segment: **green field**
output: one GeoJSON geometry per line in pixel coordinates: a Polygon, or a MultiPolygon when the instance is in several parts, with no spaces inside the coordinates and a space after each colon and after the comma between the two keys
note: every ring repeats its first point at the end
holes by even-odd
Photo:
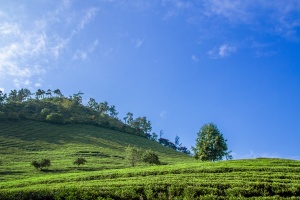
{"type": "Polygon", "coordinates": [[[241,199],[245,198],[260,199],[300,199],[300,161],[276,159],[264,159],[221,161],[212,163],[197,161],[190,157],[142,137],[93,126],[76,124],[58,125],[26,120],[20,121],[6,121],[0,122],[0,159],[3,163],[0,167],[0,199],[241,199]],[[125,148],[129,145],[134,145],[145,149],[151,149],[158,154],[162,165],[154,166],[140,163],[135,167],[131,167],[125,160],[125,148]],[[39,160],[43,158],[50,158],[52,166],[47,170],[43,171],[37,170],[29,164],[34,160],[39,160]],[[74,166],[73,161],[78,157],[84,157],[88,162],[82,166],[74,166]]]}

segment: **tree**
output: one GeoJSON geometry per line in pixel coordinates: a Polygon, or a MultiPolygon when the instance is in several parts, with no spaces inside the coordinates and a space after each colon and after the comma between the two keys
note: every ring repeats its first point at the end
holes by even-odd
{"type": "Polygon", "coordinates": [[[75,165],[79,165],[77,166],[82,165],[83,165],[88,161],[84,158],[78,158],[72,163],[75,165]]]}
{"type": "Polygon", "coordinates": [[[222,133],[220,133],[216,125],[212,123],[207,124],[203,125],[199,132],[197,133],[198,137],[196,140],[196,147],[191,147],[194,152],[194,157],[203,161],[215,161],[222,160],[222,159],[225,155],[227,159],[232,159],[232,157],[228,151],[227,144],[226,145],[227,140],[223,138],[223,137],[222,133]]]}
{"type": "Polygon", "coordinates": [[[4,104],[6,101],[7,97],[6,93],[3,93],[0,89],[0,106],[4,104]]]}
{"type": "Polygon", "coordinates": [[[150,140],[155,141],[157,141],[158,135],[154,132],[153,132],[150,138],[150,140]]]}
{"type": "Polygon", "coordinates": [[[159,158],[157,154],[155,154],[155,152],[151,150],[147,150],[143,153],[142,158],[141,160],[146,163],[159,165],[160,163],[159,158]]]}
{"type": "Polygon", "coordinates": [[[133,168],[136,164],[136,163],[140,161],[141,157],[141,149],[137,147],[133,146],[130,146],[130,145],[126,148],[125,152],[126,150],[126,156],[127,162],[128,160],[131,165],[133,168]]]}
{"type": "Polygon", "coordinates": [[[133,114],[130,112],[128,112],[124,118],[123,117],[125,124],[131,125],[131,124],[133,121],[133,114]]]}
{"type": "Polygon", "coordinates": [[[176,135],[175,139],[175,143],[173,143],[177,146],[175,147],[179,147],[183,144],[180,143],[180,137],[176,135]]]}
{"type": "Polygon", "coordinates": [[[77,94],[72,94],[74,95],[70,98],[73,100],[78,104],[82,104],[82,96],[84,93],[83,94],[80,90],[77,94]]]}
{"type": "Polygon", "coordinates": [[[28,99],[29,98],[31,94],[30,90],[22,88],[23,89],[20,89],[17,93],[17,100],[20,102],[22,102],[28,99]]]}
{"type": "Polygon", "coordinates": [[[99,111],[102,116],[104,115],[108,115],[107,114],[109,110],[108,102],[106,101],[102,102],[100,102],[99,105],[99,111]]]}
{"type": "Polygon", "coordinates": [[[58,97],[63,97],[63,96],[60,90],[58,89],[57,89],[52,92],[58,97]]]}
{"type": "Polygon", "coordinates": [[[51,162],[50,159],[42,159],[40,162],[36,161],[31,162],[31,165],[35,167],[37,169],[43,170],[43,168],[47,168],[51,166],[51,162]]]}
{"type": "Polygon", "coordinates": [[[37,100],[38,99],[42,96],[43,91],[40,89],[39,88],[35,94],[37,100]]]}
{"type": "Polygon", "coordinates": [[[145,117],[139,117],[137,118],[131,122],[130,126],[135,129],[139,131],[141,131],[147,135],[152,129],[151,122],[145,117]]]}
{"type": "Polygon", "coordinates": [[[169,139],[163,138],[159,138],[158,141],[161,145],[171,148],[175,150],[177,149],[176,145],[168,140],[169,139]]]}
{"type": "Polygon", "coordinates": [[[45,94],[49,97],[53,96],[52,95],[52,93],[51,89],[48,89],[46,93],[45,94]]]}
{"type": "Polygon", "coordinates": [[[6,99],[10,102],[14,102],[17,101],[17,90],[11,90],[11,91],[8,96],[8,99],[6,99]]]}
{"type": "Polygon", "coordinates": [[[91,108],[92,109],[95,111],[99,112],[99,106],[95,99],[94,98],[90,98],[88,102],[87,107],[91,108]]]}
{"type": "Polygon", "coordinates": [[[117,119],[118,112],[116,112],[116,109],[114,105],[110,106],[108,110],[110,118],[111,117],[117,119]]]}

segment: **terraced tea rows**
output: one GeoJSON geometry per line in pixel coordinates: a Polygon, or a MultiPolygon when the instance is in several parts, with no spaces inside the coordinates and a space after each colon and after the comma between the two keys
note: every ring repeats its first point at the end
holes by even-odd
{"type": "Polygon", "coordinates": [[[3,163],[0,167],[0,199],[241,199],[248,198],[253,199],[257,198],[262,199],[300,199],[300,161],[272,159],[239,160],[215,162],[199,162],[185,155],[166,148],[145,138],[86,125],[54,125],[30,121],[20,121],[18,122],[1,122],[0,136],[1,140],[0,152],[3,163]],[[141,164],[133,168],[128,165],[124,159],[124,148],[129,144],[139,146],[145,149],[151,149],[156,151],[165,165],[153,166],[141,164]],[[30,164],[32,160],[44,157],[50,158],[53,166],[47,171],[42,172],[34,169],[30,164]],[[74,166],[71,161],[78,156],[83,156],[89,161],[85,166],[81,167],[74,166]]]}

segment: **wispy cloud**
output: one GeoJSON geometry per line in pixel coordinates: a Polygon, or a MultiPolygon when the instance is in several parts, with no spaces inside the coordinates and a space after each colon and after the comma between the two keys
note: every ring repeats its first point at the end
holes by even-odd
{"type": "Polygon", "coordinates": [[[83,17],[78,24],[77,29],[77,31],[79,31],[83,29],[84,29],[85,26],[93,19],[97,12],[97,9],[94,7],[87,9],[85,12],[83,17]]]}
{"type": "Polygon", "coordinates": [[[209,57],[214,58],[224,58],[230,56],[231,54],[236,52],[236,47],[232,46],[229,45],[225,43],[226,44],[222,44],[219,48],[214,48],[208,51],[207,53],[209,57]]]}
{"type": "Polygon", "coordinates": [[[232,23],[236,25],[242,25],[246,24],[251,31],[259,30],[264,32],[268,34],[278,34],[285,38],[292,39],[299,38],[299,34],[300,20],[299,16],[300,8],[300,3],[298,0],[282,1],[275,1],[253,0],[214,0],[210,1],[206,1],[204,4],[204,16],[215,19],[213,23],[224,23],[226,19],[228,23],[232,23]]]}
{"type": "Polygon", "coordinates": [[[74,54],[72,58],[72,60],[76,61],[77,60],[83,60],[81,61],[86,60],[87,56],[87,52],[81,50],[77,50],[74,54]]]}
{"type": "Polygon", "coordinates": [[[165,111],[161,111],[160,116],[161,119],[164,119],[166,117],[167,113],[167,111],[163,110],[165,111]]]}
{"type": "Polygon", "coordinates": [[[136,48],[140,48],[143,44],[144,43],[143,40],[139,39],[136,39],[135,42],[135,46],[136,48]]]}
{"type": "MultiPolygon", "coordinates": [[[[4,15],[0,15],[0,44],[0,78],[12,83],[15,87],[19,88],[20,87],[41,86],[43,79],[42,78],[53,65],[61,56],[70,43],[74,38],[75,34],[79,34],[90,22],[95,16],[98,10],[94,7],[86,9],[81,16],[74,16],[71,14],[67,17],[69,9],[72,1],[64,0],[52,11],[46,13],[37,20],[33,21],[31,27],[23,25],[28,22],[23,20],[27,16],[16,15],[8,21],[7,15],[8,16],[12,14],[7,14],[5,11],[0,11],[4,15]],[[71,17],[79,19],[69,25],[72,31],[68,35],[64,35],[60,32],[56,31],[57,27],[64,26],[66,22],[65,18],[73,18],[71,17]]],[[[87,53],[94,51],[98,44],[98,40],[95,40],[92,45],[90,45],[86,51],[79,50],[69,59],[79,59],[83,60],[87,58],[87,53]]]]}
{"type": "Polygon", "coordinates": [[[236,52],[236,48],[233,46],[229,46],[228,44],[224,44],[219,47],[219,51],[218,55],[222,58],[228,56],[233,53],[236,52]]]}
{"type": "Polygon", "coordinates": [[[192,61],[197,62],[199,61],[198,57],[196,55],[192,55],[191,57],[192,61]]]}

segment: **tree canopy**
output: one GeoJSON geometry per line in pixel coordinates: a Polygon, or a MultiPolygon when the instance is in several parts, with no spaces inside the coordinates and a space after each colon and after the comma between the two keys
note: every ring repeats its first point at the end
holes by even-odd
{"type": "Polygon", "coordinates": [[[227,142],[226,144],[227,141],[220,132],[215,124],[211,123],[202,126],[202,127],[198,133],[198,136],[196,140],[196,147],[191,147],[194,152],[194,157],[203,161],[215,161],[222,160],[224,156],[228,159],[232,159],[232,157],[228,151],[227,142]]]}
{"type": "MultiPolygon", "coordinates": [[[[109,105],[108,101],[98,102],[93,98],[90,98],[86,105],[83,104],[82,97],[84,93],[80,91],[68,97],[62,94],[61,89],[50,90],[52,89],[45,90],[39,89],[35,92],[31,92],[29,89],[23,88],[18,90],[12,90],[7,94],[0,90],[0,120],[18,120],[25,119],[48,122],[58,124],[69,124],[69,123],[93,125],[115,130],[144,137],[181,152],[189,154],[185,147],[182,149],[181,145],[175,145],[167,139],[161,138],[158,141],[158,135],[154,131],[151,135],[152,127],[151,122],[144,115],[143,117],[139,116],[134,119],[132,113],[128,112],[124,118],[124,122],[118,118],[118,113],[115,105],[109,105]]],[[[162,135],[162,130],[160,136],[162,135]]]]}

